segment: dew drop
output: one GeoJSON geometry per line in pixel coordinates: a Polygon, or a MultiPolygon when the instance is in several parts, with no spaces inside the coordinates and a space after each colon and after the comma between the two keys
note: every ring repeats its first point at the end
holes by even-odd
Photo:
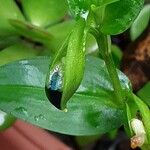
{"type": "Polygon", "coordinates": [[[41,114],[37,116],[34,116],[34,120],[37,121],[42,120],[46,120],[46,117],[45,119],[44,115],[41,114]]]}
{"type": "Polygon", "coordinates": [[[63,111],[67,113],[68,111],[68,109],[66,107],[63,111]]]}
{"type": "Polygon", "coordinates": [[[34,120],[37,121],[39,121],[39,117],[38,116],[34,116],[34,120]]]}
{"type": "Polygon", "coordinates": [[[18,113],[22,113],[27,116],[28,116],[28,113],[26,108],[22,107],[18,107],[14,109],[16,110],[14,111],[20,112],[18,113]]]}

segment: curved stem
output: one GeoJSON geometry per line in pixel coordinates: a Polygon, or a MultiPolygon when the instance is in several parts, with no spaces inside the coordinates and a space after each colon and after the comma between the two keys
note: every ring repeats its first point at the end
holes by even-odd
{"type": "Polygon", "coordinates": [[[111,39],[109,35],[105,35],[101,33],[97,34],[96,30],[94,33],[93,31],[94,36],[97,36],[94,38],[96,38],[99,49],[101,49],[100,52],[100,53],[102,56],[106,64],[106,66],[108,70],[115,93],[116,98],[116,102],[114,103],[120,104],[118,105],[123,106],[124,95],[123,94],[122,89],[118,75],[114,62],[112,58],[111,51],[111,39]]]}

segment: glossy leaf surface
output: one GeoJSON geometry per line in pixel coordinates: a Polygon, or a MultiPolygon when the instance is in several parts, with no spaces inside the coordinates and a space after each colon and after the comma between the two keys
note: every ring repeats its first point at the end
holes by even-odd
{"type": "Polygon", "coordinates": [[[137,18],[136,19],[132,25],[130,30],[130,34],[132,41],[133,41],[139,37],[141,35],[148,25],[150,20],[150,4],[145,5],[144,7],[137,18]]]}
{"type": "Polygon", "coordinates": [[[103,33],[113,35],[121,33],[129,28],[132,23],[134,20],[138,15],[143,5],[143,0],[120,0],[107,6],[105,10],[104,18],[103,22],[101,26],[102,26],[101,30],[103,33]]]}
{"type": "Polygon", "coordinates": [[[60,20],[64,17],[67,11],[67,4],[66,0],[33,0],[22,0],[22,4],[25,15],[28,21],[29,20],[33,25],[40,26],[48,26],[54,23],[55,23],[60,20]]]}
{"type": "MultiPolygon", "coordinates": [[[[7,63],[12,61],[21,59],[26,58],[32,57],[36,55],[37,53],[38,52],[22,44],[16,44],[14,45],[2,50],[0,53],[0,65],[3,65],[7,63]]],[[[10,127],[14,123],[16,119],[15,117],[0,110],[0,131],[2,131],[10,127]]]]}
{"type": "Polygon", "coordinates": [[[0,36],[5,36],[12,35],[16,33],[14,29],[9,23],[8,19],[13,19],[24,20],[24,18],[19,9],[15,3],[14,0],[0,0],[0,36]]]}
{"type": "MultiPolygon", "coordinates": [[[[120,126],[124,121],[124,115],[121,109],[117,106],[111,102],[116,100],[114,98],[113,90],[108,73],[106,69],[105,63],[101,60],[97,58],[91,57],[87,57],[84,77],[82,83],[77,91],[67,104],[68,111],[64,112],[57,109],[50,103],[46,96],[45,91],[45,80],[48,69],[49,58],[41,57],[36,59],[20,61],[0,67],[0,108],[4,111],[11,113],[17,117],[25,120],[46,129],[67,134],[78,135],[91,135],[108,132],[109,131],[120,126]]],[[[120,80],[123,86],[129,89],[129,80],[121,73],[119,73],[120,80]]]]}

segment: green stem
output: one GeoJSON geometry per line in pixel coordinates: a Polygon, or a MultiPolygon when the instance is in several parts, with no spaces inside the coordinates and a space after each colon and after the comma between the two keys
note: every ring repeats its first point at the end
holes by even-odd
{"type": "Polygon", "coordinates": [[[145,145],[140,149],[145,150],[150,150],[150,145],[145,145]]]}
{"type": "Polygon", "coordinates": [[[100,33],[101,34],[96,34],[99,36],[97,37],[96,38],[98,44],[99,50],[100,48],[100,53],[102,56],[106,64],[106,66],[108,70],[115,93],[116,99],[116,103],[120,105],[121,106],[123,106],[124,94],[123,96],[122,92],[123,94],[122,89],[118,75],[114,62],[112,58],[111,51],[111,39],[109,35],[105,35],[100,33]]]}

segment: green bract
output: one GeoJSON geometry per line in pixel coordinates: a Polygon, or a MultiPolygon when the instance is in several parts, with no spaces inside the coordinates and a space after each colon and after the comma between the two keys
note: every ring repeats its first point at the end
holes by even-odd
{"type": "MultiPolygon", "coordinates": [[[[104,62],[100,59],[93,57],[86,57],[86,63],[85,72],[83,80],[79,88],[67,104],[68,112],[64,112],[57,109],[50,103],[46,96],[45,91],[45,80],[47,72],[48,72],[49,58],[41,57],[35,59],[16,62],[0,67],[0,107],[2,110],[10,113],[17,117],[25,120],[39,126],[50,130],[68,134],[79,135],[92,135],[100,133],[104,133],[109,131],[120,126],[124,121],[124,115],[123,111],[120,107],[115,105],[112,101],[115,101],[113,88],[104,62]],[[15,76],[10,76],[10,74],[15,74],[15,76]]],[[[120,71],[119,75],[122,86],[129,89],[129,81],[120,71]]]]}
{"type": "Polygon", "coordinates": [[[71,34],[69,38],[69,41],[67,49],[67,53],[65,57],[65,66],[64,71],[63,90],[62,98],[61,102],[62,108],[65,108],[65,106],[67,102],[77,89],[79,86],[82,80],[84,72],[85,60],[85,45],[87,33],[86,34],[85,28],[86,24],[84,19],[82,19],[78,21],[71,34]]]}
{"type": "Polygon", "coordinates": [[[54,57],[53,61],[50,65],[50,70],[48,74],[46,83],[46,87],[49,91],[48,94],[49,96],[50,91],[57,91],[62,92],[61,105],[61,106],[64,110],[66,103],[73,94],[76,91],[80,84],[83,76],[84,71],[85,55],[85,42],[87,33],[85,30],[86,25],[85,20],[81,18],[76,23],[76,24],[71,33],[64,44],[65,45],[61,47],[54,57]]]}

